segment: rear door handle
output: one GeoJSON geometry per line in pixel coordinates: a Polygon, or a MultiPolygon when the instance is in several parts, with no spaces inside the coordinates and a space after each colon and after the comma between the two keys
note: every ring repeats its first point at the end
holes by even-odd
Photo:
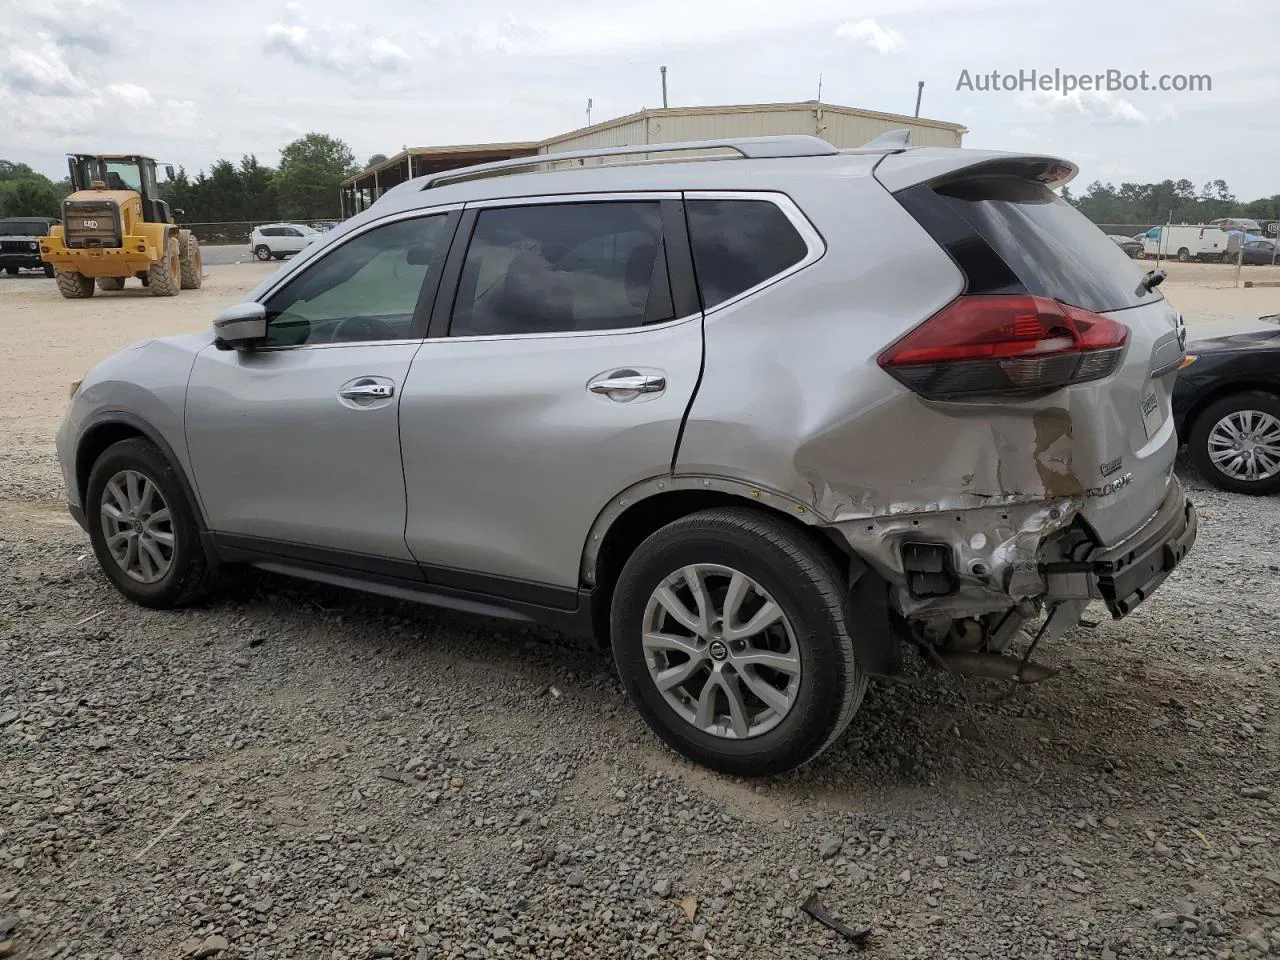
{"type": "Polygon", "coordinates": [[[666,386],[666,380],[664,376],[636,374],[637,375],[618,376],[594,381],[589,384],[590,391],[597,394],[606,395],[617,392],[655,393],[664,390],[666,386]]]}
{"type": "Polygon", "coordinates": [[[392,397],[395,392],[395,385],[379,383],[360,383],[343,387],[340,391],[340,396],[347,399],[383,399],[392,397]]]}

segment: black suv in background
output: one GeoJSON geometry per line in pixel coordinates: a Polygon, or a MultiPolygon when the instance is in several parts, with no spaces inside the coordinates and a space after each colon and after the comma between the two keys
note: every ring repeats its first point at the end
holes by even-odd
{"type": "Polygon", "coordinates": [[[33,217],[0,218],[0,266],[10,275],[17,275],[21,269],[42,269],[46,277],[53,277],[54,271],[52,265],[44,263],[40,254],[40,238],[48,236],[51,224],[58,223],[56,219],[33,217]]]}

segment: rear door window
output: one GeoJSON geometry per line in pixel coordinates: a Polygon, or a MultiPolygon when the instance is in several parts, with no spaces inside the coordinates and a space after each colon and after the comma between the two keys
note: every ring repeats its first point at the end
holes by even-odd
{"type": "Polygon", "coordinates": [[[698,284],[705,309],[709,309],[774,277],[803,260],[808,252],[807,244],[790,220],[776,204],[764,199],[691,199],[685,202],[698,284]]]}
{"type": "Polygon", "coordinates": [[[1031,294],[1050,298],[1095,312],[1109,312],[1159,300],[1162,294],[1142,288],[1133,261],[1093,223],[1041,183],[1011,178],[969,179],[933,189],[986,242],[1031,294]]]}

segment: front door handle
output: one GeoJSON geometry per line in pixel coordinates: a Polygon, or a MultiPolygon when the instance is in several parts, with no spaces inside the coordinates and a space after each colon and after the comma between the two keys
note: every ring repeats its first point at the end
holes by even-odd
{"type": "Polygon", "coordinates": [[[636,374],[634,375],[617,376],[591,382],[589,386],[590,391],[597,394],[607,395],[616,392],[653,393],[660,392],[666,388],[666,381],[665,376],[636,374]]]}
{"type": "Polygon", "coordinates": [[[382,383],[358,383],[353,385],[343,387],[339,394],[342,398],[355,400],[364,399],[384,399],[394,396],[395,390],[394,385],[382,383]]]}

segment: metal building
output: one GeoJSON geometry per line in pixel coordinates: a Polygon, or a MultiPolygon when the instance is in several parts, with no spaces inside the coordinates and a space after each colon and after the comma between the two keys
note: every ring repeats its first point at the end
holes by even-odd
{"type": "Polygon", "coordinates": [[[536,142],[506,143],[409,149],[342,182],[342,215],[349,216],[366,208],[386,190],[408,178],[494,160],[603,147],[790,134],[818,135],[837,147],[857,147],[890,130],[909,128],[913,145],[959,147],[968,128],[958,124],[810,101],[791,103],[647,109],[536,142]]]}

